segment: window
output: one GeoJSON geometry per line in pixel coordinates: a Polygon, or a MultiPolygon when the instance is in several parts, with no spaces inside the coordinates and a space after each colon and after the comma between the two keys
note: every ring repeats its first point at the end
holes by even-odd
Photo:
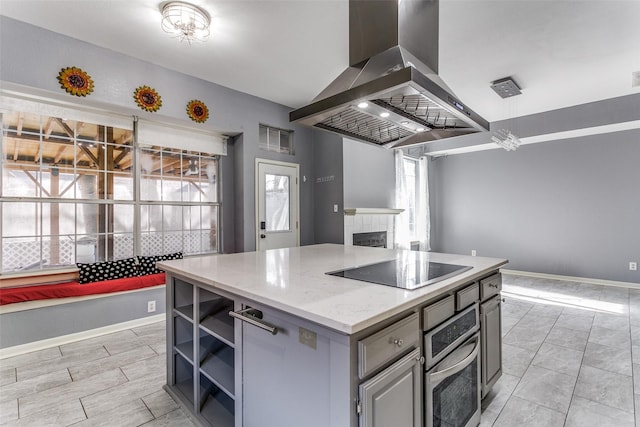
{"type": "Polygon", "coordinates": [[[187,254],[216,252],[218,248],[218,156],[155,146],[135,149],[133,126],[110,126],[28,112],[6,112],[1,115],[2,131],[2,149],[0,195],[0,258],[2,273],[70,266],[78,262],[92,262],[181,251],[187,254]],[[138,223],[140,232],[135,232],[138,223]]]}
{"type": "Polygon", "coordinates": [[[263,150],[293,155],[294,154],[293,147],[293,131],[275,128],[260,124],[259,127],[259,148],[263,150]]]}
{"type": "Polygon", "coordinates": [[[405,177],[405,182],[406,186],[405,191],[405,195],[407,203],[406,206],[408,222],[408,227],[409,237],[413,240],[415,240],[417,233],[416,218],[417,196],[417,160],[415,159],[405,157],[403,160],[403,169],[405,177]]]}
{"type": "Polygon", "coordinates": [[[140,192],[141,233],[140,238],[140,250],[142,255],[182,251],[190,254],[213,252],[217,252],[218,232],[218,188],[217,184],[218,168],[218,158],[197,152],[159,147],[140,148],[141,179],[140,192]]]}

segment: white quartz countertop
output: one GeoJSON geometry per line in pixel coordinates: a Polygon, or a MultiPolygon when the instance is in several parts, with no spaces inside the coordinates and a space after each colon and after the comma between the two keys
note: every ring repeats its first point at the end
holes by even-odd
{"type": "Polygon", "coordinates": [[[405,251],[401,250],[327,244],[309,246],[232,254],[199,256],[159,263],[162,269],[230,293],[291,314],[345,334],[353,334],[465,283],[474,280],[507,263],[505,259],[468,256],[428,252],[428,261],[471,266],[470,270],[440,282],[414,290],[407,290],[328,275],[327,272],[389,260],[402,256],[405,251]]]}

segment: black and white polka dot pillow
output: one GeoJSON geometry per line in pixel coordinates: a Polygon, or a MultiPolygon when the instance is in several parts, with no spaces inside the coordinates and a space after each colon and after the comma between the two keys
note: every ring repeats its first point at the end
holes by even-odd
{"type": "Polygon", "coordinates": [[[120,260],[91,263],[87,264],[83,263],[78,263],[77,266],[79,270],[79,283],[82,284],[90,283],[100,281],[117,279],[136,276],[137,272],[135,258],[128,258],[120,260]]]}
{"type": "Polygon", "coordinates": [[[156,268],[156,262],[179,259],[183,258],[183,252],[178,252],[176,253],[153,256],[138,256],[139,264],[139,275],[145,275],[161,273],[164,271],[156,268]]]}

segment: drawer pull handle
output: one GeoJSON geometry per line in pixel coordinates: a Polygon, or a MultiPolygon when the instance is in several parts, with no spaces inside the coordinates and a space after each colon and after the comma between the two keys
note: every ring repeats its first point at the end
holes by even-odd
{"type": "Polygon", "coordinates": [[[399,347],[400,347],[404,344],[402,339],[394,339],[392,343],[399,347]]]}
{"type": "Polygon", "coordinates": [[[494,288],[496,288],[497,290],[498,286],[499,285],[495,284],[489,283],[488,286],[494,288]]]}
{"type": "Polygon", "coordinates": [[[260,320],[258,320],[262,318],[262,312],[253,308],[245,308],[247,309],[240,310],[236,312],[232,311],[228,312],[230,316],[235,318],[241,320],[265,330],[269,332],[273,335],[276,335],[278,331],[278,328],[260,320]]]}

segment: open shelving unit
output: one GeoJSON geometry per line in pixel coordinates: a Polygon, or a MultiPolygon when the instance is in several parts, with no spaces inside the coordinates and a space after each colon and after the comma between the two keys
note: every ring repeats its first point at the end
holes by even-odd
{"type": "Polygon", "coordinates": [[[234,302],[230,299],[197,285],[175,278],[170,279],[171,310],[167,310],[168,321],[172,326],[167,346],[171,356],[170,360],[172,364],[168,377],[168,389],[200,423],[217,427],[235,426],[235,359],[234,320],[227,314],[234,308],[234,302]]]}

